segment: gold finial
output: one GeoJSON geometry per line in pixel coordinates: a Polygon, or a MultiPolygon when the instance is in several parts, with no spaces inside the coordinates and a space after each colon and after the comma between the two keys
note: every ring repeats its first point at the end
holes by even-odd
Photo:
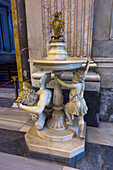
{"type": "Polygon", "coordinates": [[[64,30],[64,24],[65,24],[64,20],[61,19],[62,15],[62,13],[60,12],[55,12],[52,17],[53,19],[54,20],[49,22],[50,27],[50,31],[51,33],[53,29],[54,34],[51,38],[51,39],[58,40],[63,40],[63,36],[62,33],[64,30]]]}

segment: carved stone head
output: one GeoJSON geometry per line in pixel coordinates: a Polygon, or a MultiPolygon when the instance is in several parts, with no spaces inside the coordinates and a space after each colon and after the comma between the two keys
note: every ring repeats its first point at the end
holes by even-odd
{"type": "Polygon", "coordinates": [[[72,81],[75,83],[83,83],[85,79],[85,75],[83,70],[80,69],[73,72],[73,77],[72,81]]]}
{"type": "Polygon", "coordinates": [[[18,99],[16,101],[17,105],[21,103],[21,104],[29,106],[33,106],[34,104],[38,98],[37,93],[32,89],[25,89],[21,92],[20,93],[18,99]]]}

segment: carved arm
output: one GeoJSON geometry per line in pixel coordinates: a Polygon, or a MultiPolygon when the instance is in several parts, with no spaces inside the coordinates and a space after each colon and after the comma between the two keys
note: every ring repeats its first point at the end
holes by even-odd
{"type": "Polygon", "coordinates": [[[28,106],[21,104],[18,106],[22,109],[26,111],[31,112],[38,115],[39,114],[43,112],[40,112],[40,107],[34,106],[28,106]]]}
{"type": "Polygon", "coordinates": [[[84,77],[86,77],[87,73],[89,69],[90,62],[90,58],[89,56],[85,67],[85,73],[84,71],[85,75],[84,77]]]}
{"type": "Polygon", "coordinates": [[[65,83],[56,76],[55,75],[55,79],[63,86],[69,88],[75,88],[79,85],[77,84],[69,83],[65,83]]]}

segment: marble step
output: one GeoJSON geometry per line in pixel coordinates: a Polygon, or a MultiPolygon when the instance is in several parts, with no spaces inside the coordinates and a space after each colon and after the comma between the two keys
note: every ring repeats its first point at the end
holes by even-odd
{"type": "Polygon", "coordinates": [[[11,107],[15,101],[16,100],[15,97],[15,90],[12,88],[0,88],[0,107],[11,107]]]}
{"type": "MultiPolygon", "coordinates": [[[[19,109],[20,108],[14,108],[0,107],[0,128],[5,129],[14,130],[24,132],[28,132],[28,131],[33,124],[34,123],[31,119],[31,117],[28,113],[24,111],[19,109]]],[[[111,146],[113,146],[113,123],[104,122],[100,122],[100,124],[98,128],[90,127],[88,125],[87,130],[87,142],[99,144],[111,146]]]]}
{"type": "Polygon", "coordinates": [[[56,164],[54,164],[42,161],[35,160],[27,158],[26,158],[19,156],[12,155],[4,153],[1,153],[0,151],[0,170],[76,170],[78,169],[73,168],[60,165],[56,164]]]}
{"type": "MultiPolygon", "coordinates": [[[[42,162],[42,166],[45,162],[55,163],[59,164],[59,159],[62,160],[63,162],[64,158],[63,157],[63,161],[61,158],[61,156],[58,160],[55,156],[54,158],[49,155],[38,154],[38,156],[37,157],[34,153],[31,155],[28,150],[25,143],[24,138],[25,133],[16,131],[12,131],[8,130],[0,129],[0,152],[16,155],[24,157],[22,159],[23,161],[21,166],[21,162],[20,161],[17,168],[20,167],[22,170],[26,170],[24,169],[22,169],[25,164],[26,167],[26,162],[25,157],[30,158],[30,159],[26,159],[29,161],[27,165],[31,164],[31,159],[38,159],[41,164],[42,162]]],[[[105,145],[90,143],[86,141],[86,157],[83,159],[75,163],[70,165],[70,162],[66,159],[62,165],[66,166],[70,166],[74,168],[77,168],[81,170],[112,170],[113,168],[113,147],[105,145]]],[[[1,159],[1,156],[0,159],[0,165],[5,169],[3,169],[0,167],[0,170],[12,170],[14,169],[12,167],[10,168],[10,164],[11,166],[13,166],[13,163],[17,165],[18,159],[16,156],[16,160],[12,158],[13,162],[11,160],[11,164],[10,163],[10,159],[6,158],[1,159]],[[4,167],[3,163],[4,164],[8,166],[8,164],[10,169],[4,167]],[[17,159],[17,163],[16,161],[17,159]]],[[[38,167],[41,167],[36,164],[34,165],[38,168],[36,169],[39,170],[38,167]]],[[[32,167],[31,170],[33,169],[32,167]]],[[[14,167],[17,170],[16,168],[14,167]]]]}
{"type": "Polygon", "coordinates": [[[0,107],[0,128],[5,129],[14,130],[19,131],[26,123],[26,125],[28,124],[29,126],[28,119],[29,121],[31,117],[30,116],[28,113],[29,112],[26,112],[22,110],[21,110],[18,108],[14,108],[0,107]]]}
{"type": "Polygon", "coordinates": [[[15,89],[13,88],[0,88],[0,98],[6,98],[15,99],[15,89]]]}

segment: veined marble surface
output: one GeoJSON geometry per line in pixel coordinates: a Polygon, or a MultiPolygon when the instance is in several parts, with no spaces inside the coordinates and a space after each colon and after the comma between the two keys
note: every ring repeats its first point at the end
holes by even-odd
{"type": "Polygon", "coordinates": [[[91,143],[101,144],[104,145],[113,146],[113,123],[101,122],[100,121],[99,126],[100,127],[96,128],[87,127],[87,141],[91,143]]]}
{"type": "MultiPolygon", "coordinates": [[[[34,159],[39,159],[40,163],[44,164],[43,163],[46,161],[47,163],[47,161],[51,163],[56,162],[58,163],[63,161],[63,163],[62,164],[66,166],[70,166],[70,162],[66,159],[66,160],[60,158],[60,160],[56,158],[50,157],[50,155],[45,155],[41,154],[35,155],[34,154],[30,155],[30,154],[27,147],[26,147],[24,139],[24,134],[26,133],[16,131],[0,129],[0,152],[2,152],[15,155],[23,156],[23,159],[22,159],[24,162],[24,157],[26,157],[34,159]],[[52,159],[51,161],[49,160],[52,159]]],[[[104,145],[97,144],[86,142],[86,157],[78,162],[71,165],[73,168],[77,168],[81,170],[104,170],[109,169],[107,170],[112,170],[113,164],[113,147],[104,145]]],[[[14,170],[9,168],[12,168],[10,165],[11,160],[6,157],[6,159],[4,158],[4,159],[0,165],[4,167],[6,165],[7,168],[7,165],[9,169],[4,169],[7,170],[14,170]],[[7,163],[4,165],[4,161],[7,163]],[[7,160],[10,160],[8,161],[6,162],[6,161],[7,160]]],[[[32,160],[28,159],[29,162],[28,165],[33,165],[35,164],[32,164],[32,160]]],[[[20,167],[25,165],[21,165],[20,163],[20,167]]],[[[37,169],[38,167],[37,164],[34,165],[37,166],[37,169]]],[[[14,165],[16,161],[15,159],[14,165]]],[[[25,160],[25,164],[26,166],[26,162],[25,160]]],[[[14,160],[13,158],[10,159],[14,160]]],[[[40,166],[40,164],[39,163],[39,168],[40,166]]],[[[26,169],[21,169],[24,170],[26,169]]],[[[0,158],[1,160],[1,156],[0,158]]],[[[0,169],[1,170],[1,166],[0,169]]],[[[13,167],[13,164],[12,165],[13,167]]]]}
{"type": "Polygon", "coordinates": [[[12,130],[16,130],[19,131],[26,123],[27,125],[27,123],[30,118],[29,114],[26,112],[16,108],[10,108],[0,107],[0,128],[12,130]]]}
{"type": "MultiPolygon", "coordinates": [[[[30,115],[26,112],[21,110],[18,108],[14,108],[0,107],[0,128],[4,129],[20,131],[21,132],[28,132],[29,128],[30,129],[34,122],[30,119],[30,115]]],[[[111,146],[113,146],[113,123],[101,122],[100,123],[100,127],[98,128],[91,127],[87,127],[87,136],[86,138],[87,142],[99,144],[111,146]]]]}
{"type": "Polygon", "coordinates": [[[0,151],[0,170],[78,170],[78,169],[73,168],[60,165],[56,164],[49,163],[40,161],[22,157],[21,156],[17,156],[4,153],[1,153],[0,151]],[[24,161],[24,165],[23,163],[24,161]]]}
{"type": "Polygon", "coordinates": [[[15,90],[12,88],[0,88],[0,98],[11,98],[15,99],[15,90]]]}

